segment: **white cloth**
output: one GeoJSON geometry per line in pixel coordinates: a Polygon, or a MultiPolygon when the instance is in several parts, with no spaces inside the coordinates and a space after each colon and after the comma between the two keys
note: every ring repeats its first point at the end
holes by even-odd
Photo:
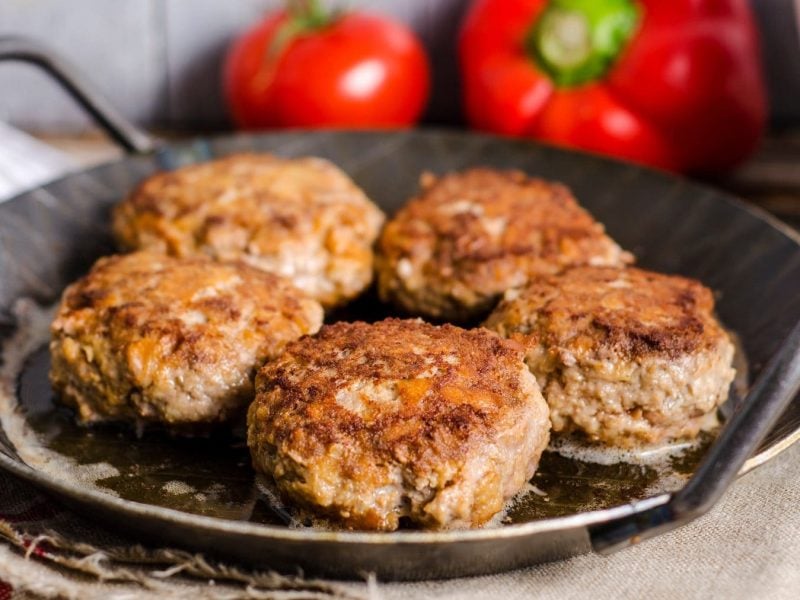
{"type": "Polygon", "coordinates": [[[54,149],[24,133],[0,121],[0,202],[24,190],[46,182],[65,172],[74,168],[75,164],[68,156],[54,149]]]}

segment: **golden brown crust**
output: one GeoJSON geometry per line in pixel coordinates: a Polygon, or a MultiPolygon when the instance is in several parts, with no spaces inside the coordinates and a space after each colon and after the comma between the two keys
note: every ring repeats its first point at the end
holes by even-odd
{"type": "Polygon", "coordinates": [[[254,266],[292,279],[295,285],[328,306],[337,305],[357,295],[370,283],[372,275],[372,245],[383,222],[383,214],[343,172],[328,161],[316,158],[287,159],[267,154],[237,154],[213,161],[155,174],[142,182],[125,200],[115,207],[113,215],[113,232],[122,249],[144,249],[182,257],[203,254],[222,260],[243,260],[254,266]]]}
{"type": "Polygon", "coordinates": [[[714,347],[725,335],[713,315],[714,300],[711,291],[696,280],[633,268],[578,267],[557,275],[538,278],[524,289],[511,291],[487,320],[486,326],[520,339],[531,336],[539,343],[552,347],[564,348],[578,355],[590,354],[598,358],[620,357],[627,360],[650,355],[662,355],[670,358],[714,347]]]}
{"type": "Polygon", "coordinates": [[[251,396],[254,371],[266,360],[274,358],[288,342],[321,326],[322,308],[283,279],[240,263],[218,263],[203,257],[177,259],[157,254],[141,252],[99,259],[89,274],[66,289],[51,328],[52,382],[64,401],[77,407],[84,421],[123,419],[164,422],[176,426],[225,420],[236,415],[251,396]]]}
{"type": "Polygon", "coordinates": [[[418,321],[389,319],[375,324],[341,322],[323,327],[317,335],[291,343],[281,357],[263,368],[256,379],[256,399],[249,412],[249,442],[256,467],[273,474],[280,489],[296,501],[353,528],[395,529],[402,513],[424,526],[441,527],[463,519],[478,525],[499,510],[508,493],[499,482],[490,493],[493,501],[468,508],[468,516],[444,517],[434,512],[436,494],[468,476],[463,473],[484,449],[489,456],[504,434],[512,438],[520,426],[519,459],[524,466],[497,469],[505,481],[507,470],[515,469],[516,491],[531,473],[545,444],[549,427],[545,406],[532,378],[527,379],[520,346],[481,329],[468,331],[449,325],[437,327],[418,321]],[[353,508],[354,500],[346,498],[346,486],[361,486],[357,498],[364,498],[382,488],[409,487],[407,499],[396,497],[396,503],[353,508]],[[339,497],[325,501],[318,480],[338,481],[339,497]]]}
{"type": "Polygon", "coordinates": [[[505,290],[523,285],[534,276],[558,272],[566,267],[584,264],[623,265],[633,259],[605,235],[603,226],[580,207],[568,189],[562,185],[528,177],[521,172],[475,168],[439,177],[423,176],[421,194],[410,201],[386,226],[380,238],[377,257],[379,290],[384,299],[391,299],[407,310],[437,317],[463,319],[475,316],[488,309],[505,290]]]}
{"type": "Polygon", "coordinates": [[[509,291],[484,325],[506,337],[517,340],[526,347],[526,362],[538,381],[550,407],[554,431],[579,430],[592,439],[623,447],[693,437],[716,424],[715,408],[726,400],[734,372],[732,367],[733,345],[713,314],[713,297],[710,291],[695,280],[634,269],[579,267],[560,274],[538,278],[525,288],[509,291]]]}
{"type": "MultiPolygon", "coordinates": [[[[427,457],[431,449],[413,444],[417,439],[432,439],[434,432],[445,433],[452,441],[438,449],[449,457],[457,457],[468,449],[462,445],[476,435],[484,435],[492,430],[497,412],[521,404],[517,368],[503,369],[522,360],[521,348],[485,330],[464,331],[450,325],[438,327],[420,322],[389,319],[376,324],[338,323],[323,327],[316,336],[291,344],[279,360],[264,367],[259,374],[257,388],[258,395],[279,391],[270,406],[271,414],[306,415],[319,411],[330,418],[305,420],[302,426],[310,446],[306,450],[355,437],[367,442],[374,440],[377,451],[391,455],[412,451],[420,454],[408,458],[415,461],[427,457]],[[360,415],[343,407],[334,399],[342,381],[377,381],[397,378],[400,374],[408,383],[397,388],[400,405],[396,411],[384,412],[378,404],[360,415]],[[435,371],[436,377],[420,378],[421,373],[435,371]]],[[[275,439],[279,443],[298,430],[290,427],[275,430],[275,439]]]]}

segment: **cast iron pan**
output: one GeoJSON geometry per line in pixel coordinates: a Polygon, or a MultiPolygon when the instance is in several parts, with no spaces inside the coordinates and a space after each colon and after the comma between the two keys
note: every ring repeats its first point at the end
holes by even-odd
{"type": "MultiPolygon", "coordinates": [[[[719,318],[739,336],[750,365],[747,397],[733,395],[725,407],[725,424],[714,440],[696,450],[687,484],[669,493],[646,494],[647,485],[637,486],[647,469],[593,466],[574,461],[560,465],[551,455],[533,482],[551,495],[543,501],[534,499],[499,526],[471,531],[364,533],[285,526],[279,510],[264,508],[241,442],[215,438],[182,442],[151,435],[138,439],[130,432],[111,429],[78,430],[69,415],[54,406],[46,378],[47,348],[35,349],[14,386],[24,424],[50,451],[59,452],[79,467],[94,462],[112,463],[111,472],[89,483],[30,463],[6,426],[0,433],[0,465],[90,515],[147,538],[276,569],[352,578],[374,571],[382,579],[441,578],[495,572],[590,551],[607,553],[683,524],[705,513],[739,474],[772,457],[800,437],[800,399],[792,400],[800,385],[800,242],[792,231],[770,217],[718,191],[665,174],[590,155],[488,136],[448,131],[368,132],[295,132],[202,139],[170,146],[157,144],[122,119],[56,57],[29,40],[0,38],[0,58],[34,62],[54,75],[130,154],[120,160],[62,178],[0,204],[0,338],[9,339],[19,328],[18,299],[27,297],[43,305],[55,302],[64,286],[85,272],[96,258],[113,251],[108,229],[108,209],[145,176],[160,169],[245,150],[270,151],[289,156],[314,155],[329,158],[348,172],[387,213],[392,213],[414,192],[422,170],[440,172],[475,165],[515,168],[565,182],[622,246],[634,252],[644,267],[698,278],[717,292],[719,318]]],[[[374,316],[376,301],[369,297],[356,304],[350,317],[374,316]]]]}

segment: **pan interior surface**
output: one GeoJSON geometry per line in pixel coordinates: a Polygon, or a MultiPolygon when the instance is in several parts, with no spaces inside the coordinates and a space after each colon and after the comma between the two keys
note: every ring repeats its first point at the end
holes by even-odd
{"type": "MultiPolygon", "coordinates": [[[[31,450],[25,444],[37,445],[58,458],[56,462],[40,462],[40,468],[126,500],[210,517],[294,528],[313,528],[314,524],[301,522],[271,491],[269,483],[257,477],[251,467],[242,429],[193,438],[174,437],[163,431],[151,430],[137,433],[131,427],[108,425],[87,428],[77,424],[71,411],[56,404],[47,382],[50,355],[45,345],[29,356],[19,379],[18,395],[27,423],[35,434],[35,440],[15,444],[23,457],[31,450]]],[[[635,453],[618,456],[577,440],[570,443],[573,448],[546,451],[531,483],[491,525],[497,527],[609,508],[679,488],[691,474],[714,436],[705,433],[697,443],[661,447],[642,457],[635,453]]]]}
{"type": "MultiPolygon", "coordinates": [[[[415,192],[419,175],[427,170],[439,173],[476,165],[521,169],[532,175],[563,181],[621,245],[636,254],[641,267],[698,278],[715,291],[720,319],[740,336],[742,355],[748,357],[752,382],[800,315],[800,246],[795,235],[722,193],[666,175],[595,157],[526,143],[470,134],[422,131],[397,133],[318,132],[226,137],[183,144],[146,157],[131,157],[53,182],[0,205],[0,337],[14,336],[19,321],[14,309],[22,297],[44,306],[53,304],[68,283],[87,271],[95,258],[113,251],[108,224],[109,209],[144,177],[158,170],[241,151],[269,151],[288,156],[314,155],[329,158],[349,173],[386,212],[392,213],[415,192]]],[[[255,478],[241,434],[219,434],[208,438],[178,439],[154,430],[139,437],[130,429],[106,426],[88,430],[75,425],[70,412],[55,405],[47,379],[49,356],[43,338],[27,358],[15,385],[24,423],[44,449],[64,457],[83,475],[67,482],[115,497],[108,505],[121,516],[136,512],[128,501],[180,512],[153,516],[153,523],[169,521],[182,531],[193,526],[193,516],[304,530],[312,544],[317,531],[295,521],[255,478]]],[[[714,439],[709,434],[690,448],[668,448],[640,460],[617,461],[580,451],[547,452],[530,486],[491,527],[498,531],[513,530],[516,525],[614,507],[681,487],[714,439]]],[[[495,571],[558,555],[554,552],[524,556],[500,546],[492,558],[451,568],[450,576],[495,571]]],[[[800,402],[795,400],[763,444],[759,455],[767,457],[796,438],[800,429],[800,402]]],[[[374,320],[383,317],[386,310],[369,294],[334,318],[374,320]]],[[[5,430],[0,437],[0,460],[24,464],[23,454],[5,430]]],[[[308,567],[315,559],[301,556],[301,550],[274,539],[277,554],[308,567]]],[[[430,537],[431,543],[448,547],[464,537],[458,532],[430,537]]],[[[57,490],[67,472],[39,472],[57,490]]],[[[389,576],[408,577],[412,562],[399,562],[389,576]]],[[[217,541],[248,540],[219,526],[217,541]]],[[[364,565],[354,559],[341,568],[352,574],[364,565]]],[[[732,411],[740,395],[734,393],[722,412],[732,411]]],[[[438,571],[418,572],[419,576],[441,576],[438,571]]],[[[86,494],[85,505],[95,503],[94,494],[86,494]]],[[[164,538],[175,539],[166,526],[164,538]]]]}

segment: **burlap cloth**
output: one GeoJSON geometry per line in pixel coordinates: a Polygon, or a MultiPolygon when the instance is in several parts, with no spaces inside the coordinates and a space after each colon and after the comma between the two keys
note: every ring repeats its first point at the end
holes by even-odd
{"type": "Polygon", "coordinates": [[[679,530],[606,558],[590,554],[564,561],[498,575],[447,581],[395,584],[370,581],[350,583],[328,582],[252,571],[211,561],[187,552],[145,547],[61,506],[59,502],[11,476],[0,472],[0,571],[0,598],[60,597],[81,599],[178,598],[452,598],[557,598],[561,600],[572,598],[715,598],[726,599],[774,598],[799,599],[800,591],[800,443],[738,481],[710,515],[679,530]]]}
{"type": "MultiPolygon", "coordinates": [[[[800,443],[740,480],[709,516],[674,532],[609,557],[590,555],[499,575],[447,581],[406,584],[324,582],[252,571],[232,565],[220,564],[191,553],[143,546],[68,510],[31,487],[0,470],[0,600],[37,597],[115,600],[141,598],[185,598],[195,600],[223,598],[488,598],[495,600],[519,598],[591,598],[598,600],[625,598],[671,599],[800,599],[800,443]]],[[[20,156],[10,172],[18,179],[21,164],[40,164],[43,149],[27,138],[13,147],[20,156]]],[[[19,142],[21,133],[7,131],[1,138],[8,147],[11,132],[19,142]]],[[[63,167],[50,160],[49,178],[63,167]]],[[[109,157],[118,151],[108,146],[109,157]]]]}

